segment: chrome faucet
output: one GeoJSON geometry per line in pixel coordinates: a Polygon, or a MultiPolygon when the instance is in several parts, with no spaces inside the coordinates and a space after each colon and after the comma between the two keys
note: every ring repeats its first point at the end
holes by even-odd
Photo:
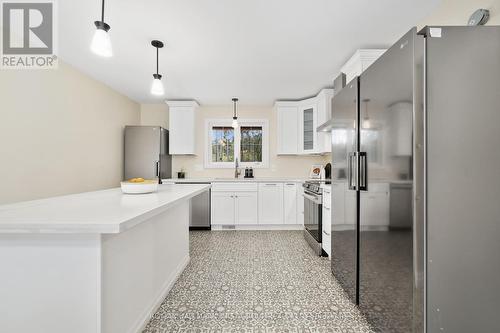
{"type": "Polygon", "coordinates": [[[239,165],[238,158],[236,158],[235,161],[235,179],[236,179],[240,176],[241,172],[241,170],[239,170],[239,165]]]}

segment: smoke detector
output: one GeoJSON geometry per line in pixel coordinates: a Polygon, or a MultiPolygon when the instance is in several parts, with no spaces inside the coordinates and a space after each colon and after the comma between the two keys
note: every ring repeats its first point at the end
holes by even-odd
{"type": "Polygon", "coordinates": [[[483,25],[487,23],[489,19],[490,15],[489,10],[485,9],[477,9],[470,17],[468,23],[469,26],[474,26],[483,25]]]}

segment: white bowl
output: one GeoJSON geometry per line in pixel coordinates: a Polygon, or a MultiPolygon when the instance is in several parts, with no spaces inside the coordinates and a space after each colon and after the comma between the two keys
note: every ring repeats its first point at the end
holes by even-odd
{"type": "Polygon", "coordinates": [[[123,193],[128,194],[143,194],[156,192],[158,189],[158,183],[156,182],[134,183],[130,182],[121,182],[121,188],[123,193]]]}

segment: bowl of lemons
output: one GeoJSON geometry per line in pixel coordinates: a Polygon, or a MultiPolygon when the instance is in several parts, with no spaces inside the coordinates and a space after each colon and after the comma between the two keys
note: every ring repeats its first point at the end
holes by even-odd
{"type": "Polygon", "coordinates": [[[121,188],[123,193],[128,194],[143,194],[156,192],[158,189],[158,180],[149,180],[141,178],[133,178],[126,181],[121,181],[121,188]]]}

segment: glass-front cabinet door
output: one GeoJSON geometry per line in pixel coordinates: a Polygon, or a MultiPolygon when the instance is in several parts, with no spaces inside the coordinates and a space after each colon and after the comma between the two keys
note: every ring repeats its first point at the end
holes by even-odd
{"type": "Polygon", "coordinates": [[[317,107],[316,103],[314,99],[304,101],[300,109],[300,118],[299,122],[300,126],[300,149],[302,153],[313,153],[317,152],[317,132],[316,130],[318,125],[317,122],[317,107]]]}

